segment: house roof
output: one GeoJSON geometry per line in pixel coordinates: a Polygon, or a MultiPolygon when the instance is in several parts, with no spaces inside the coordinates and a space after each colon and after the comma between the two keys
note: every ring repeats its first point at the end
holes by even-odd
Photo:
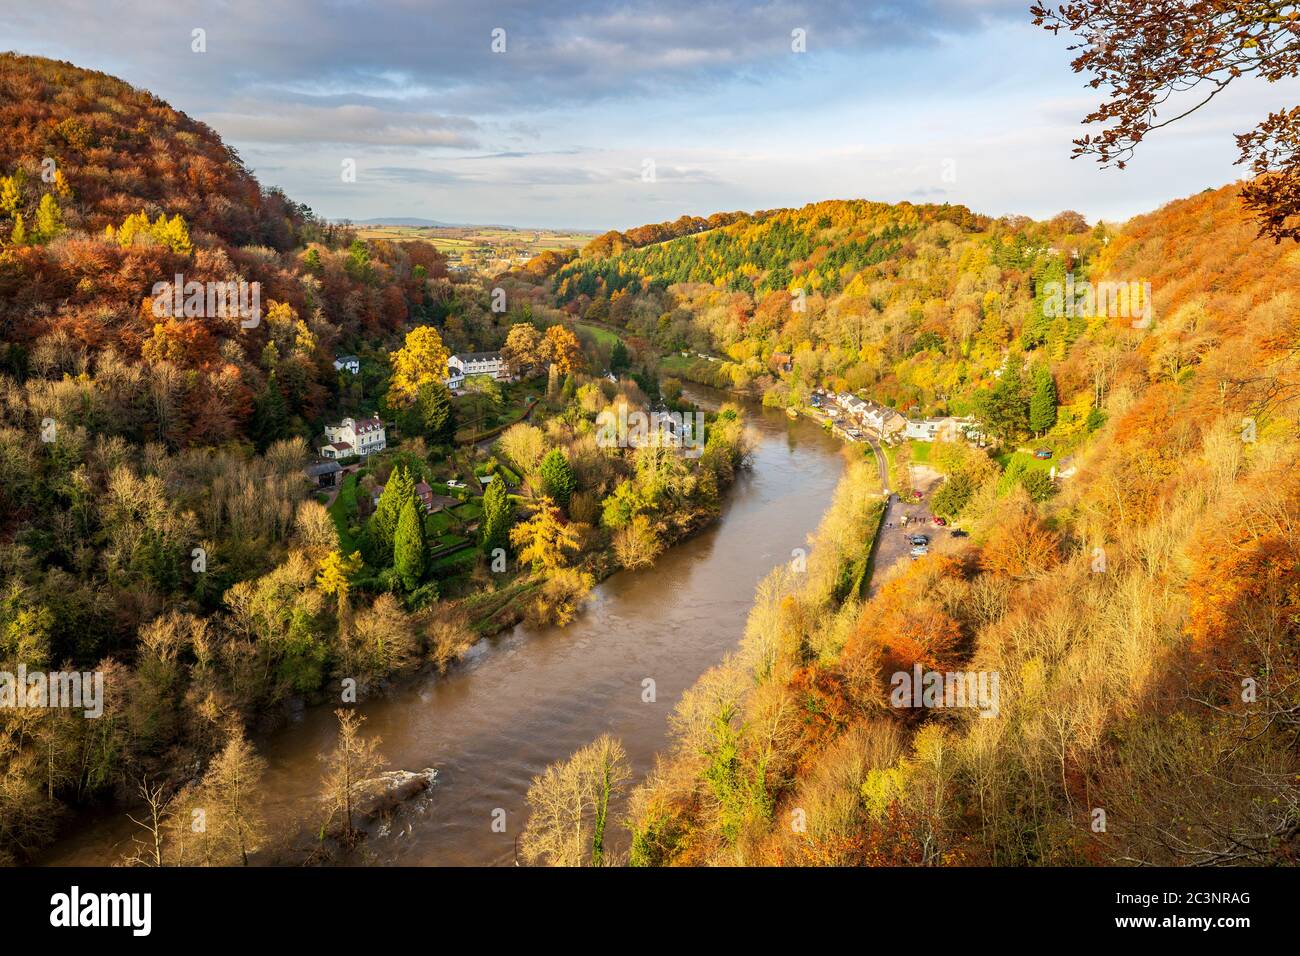
{"type": "Polygon", "coordinates": [[[305,474],[309,477],[319,477],[325,474],[335,473],[342,470],[342,466],[336,461],[329,460],[315,463],[307,466],[304,470],[305,474]]]}
{"type": "Polygon", "coordinates": [[[351,443],[341,441],[332,443],[326,446],[337,451],[345,451],[351,449],[352,447],[351,443]]]}
{"type": "Polygon", "coordinates": [[[503,357],[501,351],[490,352],[455,353],[452,357],[464,362],[475,362],[498,361],[503,357]]]}
{"type": "Polygon", "coordinates": [[[335,357],[334,361],[341,363],[350,363],[355,362],[359,363],[359,357],[355,355],[340,355],[335,357]]]}

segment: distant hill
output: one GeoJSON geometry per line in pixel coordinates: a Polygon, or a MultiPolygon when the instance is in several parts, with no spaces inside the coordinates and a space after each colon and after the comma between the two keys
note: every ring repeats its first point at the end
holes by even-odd
{"type": "Polygon", "coordinates": [[[443,222],[445,221],[412,217],[376,217],[357,220],[349,220],[356,225],[381,225],[404,226],[422,228],[463,228],[470,224],[443,222]]]}
{"type": "Polygon", "coordinates": [[[412,317],[433,318],[427,281],[446,277],[446,258],[429,242],[355,244],[355,230],[326,222],[273,188],[263,188],[216,132],[153,95],[108,75],[51,59],[0,53],[0,372],[20,380],[85,373],[96,382],[99,369],[123,362],[170,390],[164,404],[150,402],[146,386],[123,396],[102,396],[94,386],[82,410],[69,403],[65,420],[84,425],[92,433],[135,441],[160,440],[174,447],[256,438],[259,445],[293,431],[302,434],[323,411],[338,380],[331,361],[334,348],[352,349],[400,329],[412,317]],[[246,329],[228,316],[205,315],[161,322],[151,309],[154,286],[182,273],[187,283],[258,283],[265,321],[246,329]],[[253,413],[258,400],[267,401],[271,369],[285,412],[270,428],[253,413]]]}

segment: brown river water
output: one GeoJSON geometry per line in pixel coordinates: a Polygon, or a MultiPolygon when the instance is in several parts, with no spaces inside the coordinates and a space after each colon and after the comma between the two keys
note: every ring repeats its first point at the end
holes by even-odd
{"type": "MultiPolygon", "coordinates": [[[[667,718],[684,691],[739,643],[757,582],[805,542],[827,507],[844,467],[840,442],[806,419],[788,420],[783,414],[750,404],[745,411],[757,439],[750,468],[729,491],[719,522],[663,554],[652,569],[616,574],[598,585],[584,613],[568,628],[537,630],[522,626],[480,642],[463,662],[443,676],[432,675],[361,705],[367,734],[379,734],[389,769],[437,768],[437,781],[425,798],[402,812],[391,829],[371,835],[358,862],[392,865],[510,865],[527,812],[525,795],[534,775],[606,732],[622,739],[638,781],[666,742],[667,718]],[[643,703],[643,680],[655,680],[656,702],[643,703]],[[493,821],[505,810],[505,832],[494,832],[493,821]]],[[[256,742],[268,762],[265,811],[271,833],[289,832],[315,817],[322,766],[318,755],[333,746],[337,724],[329,707],[314,707],[287,726],[256,742]]],[[[106,865],[117,862],[135,830],[119,810],[86,821],[57,844],[43,862],[52,865],[106,865]]],[[[722,394],[691,386],[687,395],[706,408],[716,406],[722,394]]],[[[612,833],[616,846],[626,846],[626,832],[612,833]]]]}

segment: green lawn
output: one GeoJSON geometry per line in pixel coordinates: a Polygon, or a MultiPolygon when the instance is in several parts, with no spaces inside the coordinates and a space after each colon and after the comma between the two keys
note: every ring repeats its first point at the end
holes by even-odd
{"type": "Polygon", "coordinates": [[[471,500],[456,506],[449,509],[455,517],[465,521],[470,521],[475,520],[481,517],[483,512],[482,506],[479,501],[471,499],[471,500]]]}
{"type": "Polygon", "coordinates": [[[479,552],[474,548],[467,548],[454,554],[436,560],[430,565],[430,570],[434,572],[440,572],[450,571],[454,574],[472,567],[477,560],[479,552]]]}
{"type": "Polygon", "coordinates": [[[575,328],[592,336],[599,345],[611,348],[619,341],[619,336],[610,330],[584,323],[575,323],[575,328]]]}
{"type": "Polygon", "coordinates": [[[455,522],[455,518],[445,510],[425,516],[426,537],[433,539],[447,531],[455,522]]]}
{"type": "Polygon", "coordinates": [[[693,356],[682,356],[679,352],[661,357],[659,364],[661,373],[679,377],[687,371],[696,360],[693,356]]]}
{"type": "Polygon", "coordinates": [[[348,527],[357,514],[357,475],[353,472],[346,477],[334,502],[328,509],[330,515],[334,522],[338,535],[341,552],[349,554],[358,549],[358,544],[353,538],[348,527]]]}
{"type": "Polygon", "coordinates": [[[1015,463],[1017,469],[1023,472],[1036,470],[1049,471],[1054,466],[1058,464],[1056,457],[1044,460],[1036,458],[1032,453],[1020,451],[1005,452],[994,459],[1005,472],[1015,463]]]}
{"type": "Polygon", "coordinates": [[[1059,463],[1056,458],[1044,460],[1035,458],[1031,452],[1015,451],[996,456],[995,460],[1003,469],[1003,477],[1000,483],[1000,489],[1004,491],[1025,474],[1036,471],[1048,472],[1059,463]]]}
{"type": "Polygon", "coordinates": [[[909,442],[911,450],[911,458],[914,463],[923,464],[928,463],[932,447],[932,443],[913,439],[909,442]]]}

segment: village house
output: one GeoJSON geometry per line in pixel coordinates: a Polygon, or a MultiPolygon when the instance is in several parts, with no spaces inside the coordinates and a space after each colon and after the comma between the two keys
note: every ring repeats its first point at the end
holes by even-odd
{"type": "Polygon", "coordinates": [[[450,378],[458,375],[461,379],[479,375],[489,375],[497,380],[507,380],[510,374],[500,351],[494,352],[468,353],[454,353],[448,360],[448,373],[450,378]]]}
{"type": "Polygon", "coordinates": [[[352,355],[344,355],[334,358],[333,365],[336,371],[346,371],[354,375],[359,374],[360,368],[360,362],[359,357],[352,355]]]}
{"type": "Polygon", "coordinates": [[[386,434],[382,422],[377,418],[355,420],[349,417],[343,419],[339,425],[326,425],[325,430],[327,443],[319,450],[322,458],[335,459],[345,458],[355,455],[363,457],[383,451],[386,447],[386,434]]]}
{"type": "Polygon", "coordinates": [[[938,441],[955,442],[963,439],[978,443],[983,441],[983,436],[974,417],[953,417],[949,416],[907,421],[905,438],[929,442],[938,441]]]}
{"type": "Polygon", "coordinates": [[[884,439],[891,439],[905,431],[907,422],[905,418],[896,411],[869,401],[868,407],[862,415],[863,424],[873,429],[884,439]]]}
{"type": "MultiPolygon", "coordinates": [[[[422,480],[414,486],[415,494],[424,511],[431,513],[435,513],[461,504],[460,499],[445,495],[435,494],[428,483],[422,480]]],[[[377,507],[386,485],[377,485],[374,489],[372,496],[372,506],[377,507]]]]}
{"type": "Polygon", "coordinates": [[[304,470],[305,476],[319,488],[330,488],[335,486],[342,469],[338,462],[330,460],[308,465],[304,470]]]}
{"type": "Polygon", "coordinates": [[[793,363],[791,354],[780,352],[774,352],[771,356],[769,362],[769,367],[773,370],[779,373],[790,373],[793,369],[793,363]]]}

